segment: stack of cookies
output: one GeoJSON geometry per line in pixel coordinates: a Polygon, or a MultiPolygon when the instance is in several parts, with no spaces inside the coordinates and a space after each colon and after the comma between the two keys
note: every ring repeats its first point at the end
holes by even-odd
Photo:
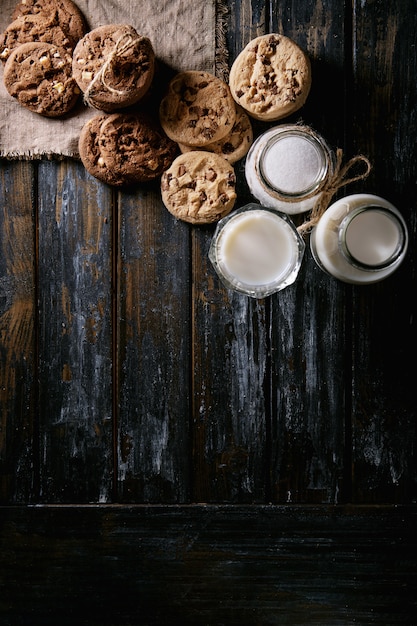
{"type": "Polygon", "coordinates": [[[178,152],[178,145],[167,137],[160,126],[158,119],[130,107],[137,104],[148,93],[153,81],[155,69],[155,54],[149,38],[139,35],[132,26],[123,24],[112,24],[98,27],[87,33],[78,43],[73,54],[73,75],[84,96],[84,102],[100,112],[89,120],[82,129],[79,140],[80,157],[87,171],[100,180],[113,186],[123,186],[155,180],[167,169],[178,152]]]}
{"type": "Polygon", "coordinates": [[[73,75],[84,96],[84,101],[89,105],[102,111],[112,112],[136,103],[146,94],[152,82],[155,65],[155,55],[151,42],[147,37],[139,35],[132,26],[123,24],[112,24],[98,27],[90,31],[77,43],[73,55],[73,75]]]}
{"type": "Polygon", "coordinates": [[[160,117],[161,123],[167,134],[178,143],[182,152],[198,149],[206,150],[219,154],[232,164],[244,156],[248,150],[253,138],[252,129],[248,116],[241,107],[237,107],[232,97],[229,87],[222,80],[207,72],[199,71],[184,71],[175,76],[169,84],[167,93],[161,103],[160,110],[160,117]]]}
{"type": "Polygon", "coordinates": [[[178,218],[194,224],[210,223],[218,220],[231,211],[235,203],[236,197],[235,187],[236,179],[232,163],[243,157],[252,141],[252,128],[246,114],[242,110],[238,111],[227,84],[212,74],[202,71],[186,71],[178,73],[171,81],[166,94],[161,102],[159,112],[160,122],[167,135],[179,145],[182,154],[176,158],[169,169],[163,173],[161,184],[162,199],[167,209],[178,218]]]}
{"type": "Polygon", "coordinates": [[[161,177],[162,173],[170,166],[178,151],[178,146],[168,138],[155,120],[149,115],[140,111],[128,112],[119,112],[105,113],[94,115],[84,126],[80,134],[79,145],[80,157],[86,170],[96,178],[107,184],[120,187],[149,182],[161,177]]]}
{"type": "Polygon", "coordinates": [[[72,53],[77,43],[86,33],[86,24],[80,9],[70,0],[24,0],[16,6],[11,17],[12,21],[0,36],[0,58],[4,66],[4,84],[11,96],[27,109],[46,117],[60,117],[69,112],[75,105],[81,92],[72,74],[72,53]]]}
{"type": "Polygon", "coordinates": [[[311,68],[309,59],[305,52],[292,40],[280,34],[272,33],[257,37],[248,43],[236,58],[230,69],[229,82],[232,95],[236,102],[247,111],[249,115],[255,119],[265,122],[277,121],[294,113],[304,105],[311,87],[311,68]]]}

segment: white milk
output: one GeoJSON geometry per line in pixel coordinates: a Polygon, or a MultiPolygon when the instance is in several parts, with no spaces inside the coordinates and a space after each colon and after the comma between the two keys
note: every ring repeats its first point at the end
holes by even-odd
{"type": "Polygon", "coordinates": [[[371,267],[380,266],[390,262],[401,244],[401,231],[399,231],[397,220],[392,217],[389,213],[375,209],[368,209],[354,216],[346,228],[345,235],[345,243],[347,250],[353,258],[360,263],[371,267]]]}
{"type": "Polygon", "coordinates": [[[320,267],[343,282],[359,284],[378,282],[392,273],[400,265],[406,253],[408,242],[408,235],[406,225],[400,213],[392,204],[380,197],[370,194],[356,194],[340,199],[327,209],[312,232],[310,242],[313,256],[320,267]]]}
{"type": "Polygon", "coordinates": [[[252,145],[247,155],[245,165],[245,174],[248,185],[252,194],[263,206],[273,208],[288,214],[297,214],[310,210],[317,200],[324,185],[333,173],[334,156],[323,139],[309,128],[297,125],[281,125],[272,128],[260,135],[252,145]]]}
{"type": "Polygon", "coordinates": [[[255,297],[263,297],[281,289],[292,283],[298,273],[304,248],[304,243],[298,234],[293,224],[284,216],[254,204],[227,217],[219,223],[210,251],[210,257],[217,272],[228,287],[255,297]]]}

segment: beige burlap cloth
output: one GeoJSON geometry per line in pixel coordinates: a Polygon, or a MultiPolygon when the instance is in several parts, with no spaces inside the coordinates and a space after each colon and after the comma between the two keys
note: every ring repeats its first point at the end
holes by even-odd
{"type": "MultiPolygon", "coordinates": [[[[174,70],[199,69],[219,74],[218,66],[226,62],[222,56],[224,49],[224,13],[218,0],[74,0],[85,16],[89,30],[101,25],[115,23],[132,25],[139,33],[149,37],[153,45],[157,59],[174,70]]],[[[80,131],[86,120],[98,112],[81,103],[64,119],[48,119],[23,109],[6,91],[3,81],[3,68],[0,66],[0,156],[8,158],[78,157],[78,139],[80,131]]],[[[11,15],[18,0],[0,0],[0,32],[4,31],[11,20],[11,15]]]]}

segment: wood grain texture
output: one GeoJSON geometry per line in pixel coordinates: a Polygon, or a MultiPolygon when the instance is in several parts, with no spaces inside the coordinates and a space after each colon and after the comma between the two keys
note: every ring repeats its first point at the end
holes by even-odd
{"type": "Polygon", "coordinates": [[[0,168],[0,396],[0,502],[28,502],[33,501],[36,457],[35,390],[36,368],[36,331],[35,322],[36,300],[35,273],[36,231],[33,200],[34,168],[30,163],[3,163],[0,168]]]}
{"type": "Polygon", "coordinates": [[[111,496],[113,458],[112,387],[112,346],[111,341],[112,311],[112,275],[111,246],[112,238],[111,191],[88,175],[80,164],[44,162],[39,165],[39,423],[41,469],[40,497],[43,502],[107,502],[111,496]]]}
{"type": "Polygon", "coordinates": [[[415,358],[416,330],[412,301],[416,283],[415,257],[416,243],[416,183],[417,177],[415,104],[417,100],[416,83],[409,71],[417,62],[415,43],[417,16],[414,3],[402,0],[394,6],[381,2],[355,3],[353,18],[355,45],[353,66],[352,103],[353,142],[356,148],[365,152],[373,162],[373,170],[364,190],[384,196],[398,207],[407,222],[410,237],[409,254],[400,269],[387,280],[364,290],[358,289],[353,292],[353,391],[352,396],[354,468],[354,496],[357,501],[415,502],[417,465],[414,451],[417,438],[414,367],[404,366],[415,358]]]}
{"type": "Polygon", "coordinates": [[[194,501],[250,502],[263,501],[265,497],[266,463],[266,400],[264,389],[267,357],[265,316],[263,303],[254,302],[238,294],[228,293],[220,284],[208,260],[208,247],[210,239],[206,233],[194,233],[194,264],[195,272],[193,282],[194,306],[193,329],[194,361],[193,384],[193,435],[194,501]]]}
{"type": "MultiPolygon", "coordinates": [[[[330,279],[317,268],[310,254],[308,236],[306,236],[306,249],[303,266],[297,282],[272,298],[269,325],[271,329],[271,354],[272,452],[271,485],[273,501],[284,502],[339,502],[346,498],[350,488],[345,473],[346,397],[350,392],[346,348],[347,324],[347,291],[345,285],[330,279]]],[[[271,5],[269,30],[281,32],[295,41],[307,52],[311,61],[313,80],[311,92],[305,106],[287,121],[296,123],[301,119],[325,138],[333,149],[344,146],[338,142],[344,137],[344,104],[345,95],[343,73],[346,52],[344,35],[345,29],[344,3],[322,2],[309,6],[303,2],[284,3],[276,2],[271,5]]],[[[304,216],[295,216],[296,223],[300,223],[304,216]]]]}
{"type": "MultiPolygon", "coordinates": [[[[194,229],[192,236],[192,268],[193,302],[192,334],[193,340],[193,461],[193,502],[263,502],[268,496],[268,458],[267,435],[269,407],[265,389],[268,374],[267,325],[264,302],[254,302],[244,296],[225,290],[208,260],[208,249],[216,226],[194,229]]],[[[265,22],[265,7],[262,3],[246,2],[233,3],[227,16],[227,27],[230,64],[249,40],[262,32],[265,22]]],[[[244,205],[250,198],[244,178],[243,160],[235,165],[238,195],[238,206],[244,205]]]]}
{"type": "Polygon", "coordinates": [[[190,418],[190,326],[189,231],[188,226],[173,219],[162,203],[159,191],[155,185],[129,194],[119,194],[119,241],[117,275],[118,306],[117,310],[118,392],[118,478],[119,497],[126,502],[187,502],[190,496],[189,475],[190,442],[189,438],[190,418]]]}

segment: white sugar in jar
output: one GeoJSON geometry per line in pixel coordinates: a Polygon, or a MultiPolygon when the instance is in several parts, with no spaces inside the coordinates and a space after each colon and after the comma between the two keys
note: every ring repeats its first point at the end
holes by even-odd
{"type": "Polygon", "coordinates": [[[276,209],[287,214],[298,214],[311,210],[318,199],[324,187],[334,173],[335,157],[323,138],[308,127],[299,125],[278,125],[261,134],[253,143],[247,155],[245,165],[245,175],[251,193],[263,206],[276,209]]]}
{"type": "Polygon", "coordinates": [[[293,283],[299,272],[305,248],[305,244],[291,220],[285,215],[255,203],[251,203],[230,214],[218,222],[209,252],[209,257],[217,273],[225,286],[255,298],[262,298],[281,290],[293,283]]]}
{"type": "Polygon", "coordinates": [[[355,194],[341,199],[329,206],[311,233],[310,242],[311,250],[316,263],[325,271],[343,282],[358,284],[376,283],[394,272],[404,259],[408,245],[408,234],[406,224],[398,209],[385,199],[371,194],[355,194]]]}

